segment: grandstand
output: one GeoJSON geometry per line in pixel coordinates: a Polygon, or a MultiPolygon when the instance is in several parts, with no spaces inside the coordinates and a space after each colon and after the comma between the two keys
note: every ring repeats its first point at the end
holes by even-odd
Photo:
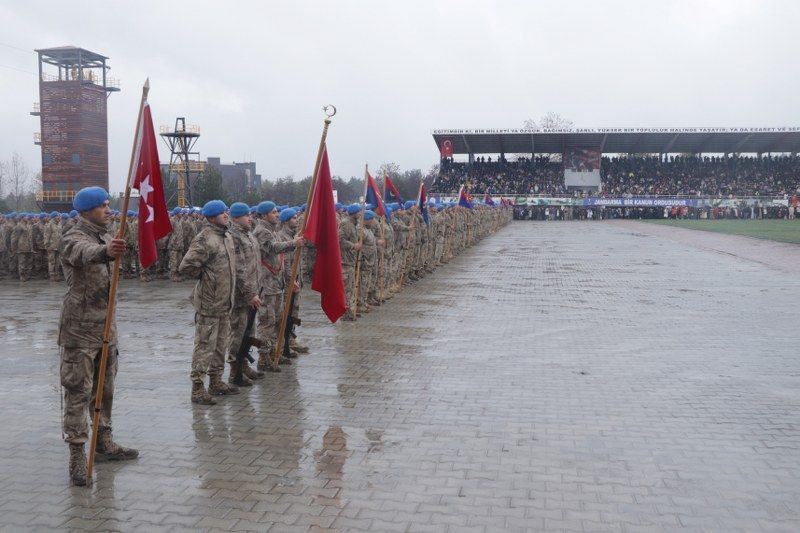
{"type": "Polygon", "coordinates": [[[564,205],[570,197],[573,204],[614,206],[671,205],[687,206],[718,205],[721,198],[730,203],[787,204],[788,197],[795,194],[800,186],[800,127],[777,128],[662,128],[658,129],[618,128],[550,130],[434,130],[433,138],[441,154],[440,172],[431,189],[440,196],[452,196],[464,184],[474,193],[514,197],[518,205],[564,205]]]}

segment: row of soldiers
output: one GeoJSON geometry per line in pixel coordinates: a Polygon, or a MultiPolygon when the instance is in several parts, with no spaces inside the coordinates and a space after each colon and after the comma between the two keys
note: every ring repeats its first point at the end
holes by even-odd
{"type": "MultiPolygon", "coordinates": [[[[158,255],[169,258],[166,266],[180,278],[197,279],[191,298],[194,309],[195,334],[190,374],[192,404],[215,405],[214,397],[239,393],[238,385],[251,386],[267,372],[309,350],[279,326],[292,279],[291,272],[295,251],[301,249],[301,277],[297,279],[287,324],[298,324],[301,284],[312,274],[315,257],[314,250],[300,233],[305,206],[293,208],[265,201],[253,207],[237,202],[229,208],[220,200],[209,201],[198,214],[172,212],[173,231],[158,255]],[[244,333],[254,321],[259,356],[254,369],[238,355],[243,342],[252,342],[244,333]],[[169,243],[182,241],[198,219],[202,224],[185,249],[171,248],[169,243]],[[280,334],[290,341],[287,359],[276,352],[280,334]],[[226,363],[230,368],[227,382],[223,379],[226,363]]],[[[109,348],[96,453],[118,460],[135,458],[139,451],[118,445],[112,438],[111,410],[118,357],[116,326],[112,324],[110,340],[103,339],[112,261],[129,253],[129,239],[117,237],[106,191],[96,186],[80,190],[73,203],[79,214],[61,228],[56,257],[64,269],[67,288],[59,324],[59,345],[61,349],[61,382],[64,389],[63,431],[70,448],[69,472],[73,484],[86,484],[85,444],[88,440],[87,420],[99,370],[99,356],[105,343],[109,348]]],[[[433,204],[422,210],[412,203],[387,205],[381,217],[363,205],[337,206],[344,284],[348,287],[349,315],[351,319],[384,301],[408,282],[418,279],[483,237],[510,221],[510,210],[481,207],[467,209],[447,204],[433,204]]],[[[13,216],[15,229],[20,220],[13,216]]]]}

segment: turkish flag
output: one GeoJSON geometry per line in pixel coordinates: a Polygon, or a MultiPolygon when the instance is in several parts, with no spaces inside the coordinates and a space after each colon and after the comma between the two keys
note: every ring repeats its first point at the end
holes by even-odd
{"type": "Polygon", "coordinates": [[[312,289],[321,294],[321,307],[331,322],[335,322],[346,312],[346,298],[342,275],[342,268],[337,220],[330,167],[326,147],[324,147],[321,161],[303,235],[316,249],[316,257],[312,280],[312,289]]]}
{"type": "Polygon", "coordinates": [[[453,144],[451,140],[447,139],[442,142],[440,149],[441,157],[446,158],[444,157],[449,157],[453,156],[453,144]]]}
{"type": "Polygon", "coordinates": [[[138,219],[138,240],[140,261],[142,268],[148,268],[157,258],[156,241],[162,238],[171,232],[172,228],[165,201],[156,141],[149,104],[145,103],[140,119],[139,136],[137,140],[136,155],[137,165],[132,186],[140,192],[138,219]]]}

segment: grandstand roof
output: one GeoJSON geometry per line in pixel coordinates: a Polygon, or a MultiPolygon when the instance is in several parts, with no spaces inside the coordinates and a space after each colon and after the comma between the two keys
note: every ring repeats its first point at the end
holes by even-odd
{"type": "Polygon", "coordinates": [[[545,129],[438,129],[431,132],[438,148],[447,140],[452,142],[454,154],[562,153],[566,147],[599,148],[604,153],[743,153],[800,152],[800,127],[784,127],[780,128],[583,128],[551,130],[545,129]]]}

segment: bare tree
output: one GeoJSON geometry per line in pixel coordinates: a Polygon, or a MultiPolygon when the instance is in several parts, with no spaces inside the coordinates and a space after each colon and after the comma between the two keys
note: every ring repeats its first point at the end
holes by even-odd
{"type": "Polygon", "coordinates": [[[9,193],[13,198],[15,210],[19,211],[24,200],[24,196],[31,192],[31,175],[30,170],[20,154],[14,151],[10,161],[6,164],[8,176],[7,179],[9,189],[9,193]]]}
{"type": "Polygon", "coordinates": [[[530,118],[524,121],[524,127],[527,129],[570,129],[574,127],[574,123],[570,120],[555,112],[550,111],[541,117],[538,123],[530,118]]]}
{"type": "Polygon", "coordinates": [[[6,163],[0,160],[0,201],[5,197],[5,185],[7,177],[7,171],[6,167],[7,167],[6,163]]]}

